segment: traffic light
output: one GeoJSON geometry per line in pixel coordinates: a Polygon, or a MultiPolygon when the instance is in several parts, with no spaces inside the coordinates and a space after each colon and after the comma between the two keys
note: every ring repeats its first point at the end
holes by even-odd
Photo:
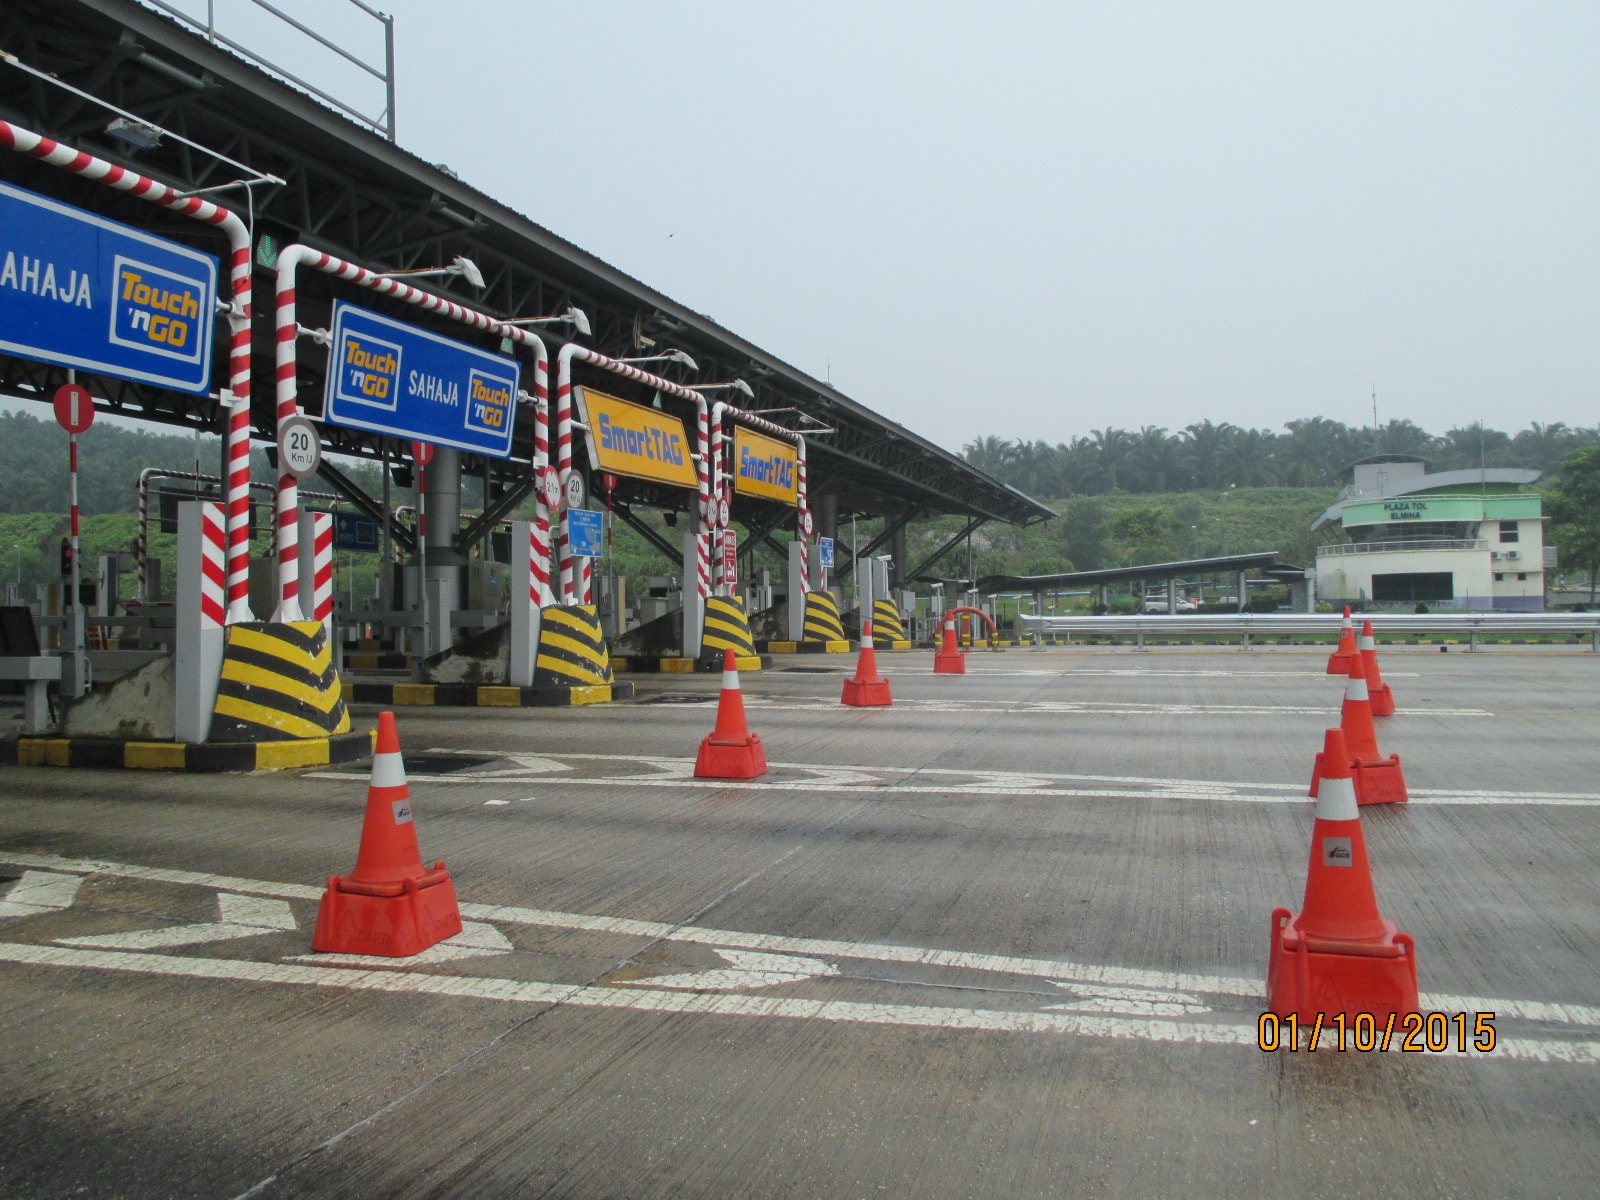
{"type": "Polygon", "coordinates": [[[60,571],[63,579],[71,579],[73,566],[73,550],[70,537],[62,537],[60,544],[60,571]]]}

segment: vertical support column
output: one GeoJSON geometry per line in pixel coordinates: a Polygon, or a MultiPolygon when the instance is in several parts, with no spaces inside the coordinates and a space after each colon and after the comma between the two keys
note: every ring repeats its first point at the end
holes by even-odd
{"type": "Polygon", "coordinates": [[[176,593],[174,733],[177,742],[202,743],[208,738],[219,682],[223,655],[226,585],[226,536],[222,506],[201,502],[186,502],[179,504],[178,573],[176,593]]]}
{"type": "Polygon", "coordinates": [[[510,644],[508,666],[508,681],[511,686],[530,687],[532,683],[540,629],[540,607],[542,586],[534,567],[539,553],[534,540],[537,535],[534,522],[518,521],[512,524],[511,538],[512,560],[509,568],[510,622],[510,644]]]}
{"type": "Polygon", "coordinates": [[[798,539],[789,544],[788,557],[787,595],[788,617],[788,640],[798,642],[803,639],[806,590],[804,582],[807,565],[803,542],[798,539]]]}
{"type": "Polygon", "coordinates": [[[1242,613],[1246,611],[1247,605],[1247,588],[1246,583],[1247,573],[1242,570],[1237,573],[1237,612],[1242,613]]]}
{"type": "Polygon", "coordinates": [[[301,594],[310,602],[302,607],[306,619],[323,622],[330,647],[334,647],[333,610],[333,523],[331,514],[311,511],[301,508],[299,518],[298,542],[300,558],[297,577],[310,583],[301,594]]]}
{"type": "Polygon", "coordinates": [[[1166,610],[1169,615],[1175,615],[1177,611],[1177,586],[1175,577],[1169,577],[1167,581],[1167,608],[1166,610]]]}
{"type": "Polygon", "coordinates": [[[701,583],[700,569],[703,561],[701,553],[702,537],[699,527],[700,523],[697,517],[685,523],[688,527],[683,534],[683,567],[681,592],[683,597],[683,657],[698,658],[702,643],[705,606],[705,596],[700,589],[701,583]]]}

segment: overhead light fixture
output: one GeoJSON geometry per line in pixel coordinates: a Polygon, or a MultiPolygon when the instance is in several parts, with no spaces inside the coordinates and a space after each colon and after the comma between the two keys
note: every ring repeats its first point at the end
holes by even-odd
{"type": "Polygon", "coordinates": [[[127,117],[117,117],[106,126],[105,132],[116,140],[132,148],[146,150],[157,148],[161,145],[161,131],[153,125],[127,117]]]}
{"type": "Polygon", "coordinates": [[[484,278],[478,266],[470,259],[458,255],[453,258],[451,264],[443,267],[396,271],[380,273],[375,277],[381,279],[389,279],[406,277],[413,278],[435,276],[462,276],[474,289],[481,290],[486,286],[484,278]]]}
{"type": "Polygon", "coordinates": [[[698,365],[692,357],[680,349],[670,349],[658,355],[615,359],[613,361],[625,364],[634,364],[665,361],[675,362],[685,366],[690,370],[698,371],[698,365]]]}
{"type": "Polygon", "coordinates": [[[589,336],[592,332],[589,320],[582,309],[569,304],[563,313],[551,316],[504,319],[500,324],[516,326],[535,325],[550,323],[571,323],[576,333],[583,336],[589,336]]]}
{"type": "Polygon", "coordinates": [[[754,400],[754,391],[744,379],[736,378],[731,381],[723,383],[692,385],[690,390],[701,392],[710,390],[731,389],[739,392],[750,399],[754,400]]]}

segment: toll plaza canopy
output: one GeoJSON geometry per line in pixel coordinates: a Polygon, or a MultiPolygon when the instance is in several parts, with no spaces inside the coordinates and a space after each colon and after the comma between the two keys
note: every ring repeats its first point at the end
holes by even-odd
{"type": "MultiPolygon", "coordinates": [[[[990,521],[1027,525],[1054,515],[1050,509],[579,248],[461,180],[447,165],[426,162],[387,137],[394,125],[358,121],[173,18],[129,0],[9,0],[0,10],[0,117],[186,191],[219,187],[210,197],[253,219],[255,254],[252,428],[258,440],[274,439],[272,310],[275,254],[298,242],[377,271],[421,270],[468,257],[482,272],[481,290],[458,277],[429,279],[423,286],[499,319],[558,314],[571,304],[585,311],[593,332],[580,343],[614,358],[681,349],[697,361],[698,372],[670,363],[647,368],[683,386],[744,379],[754,399],[711,393],[806,435],[811,495],[832,500],[833,514],[852,512],[904,522],[917,517],[959,513],[971,528],[990,521]],[[107,129],[116,113],[107,104],[165,132],[151,146],[135,149],[107,129]]],[[[224,250],[215,234],[114,191],[19,155],[0,153],[0,179],[218,255],[224,250]]],[[[98,376],[90,385],[103,411],[220,432],[219,401],[98,376]]],[[[332,300],[343,298],[464,341],[472,332],[313,271],[299,273],[297,318],[303,328],[329,328],[332,300]]],[[[518,420],[509,460],[463,455],[462,470],[493,476],[501,516],[532,490],[533,421],[518,420]]],[[[43,400],[65,377],[59,367],[0,354],[0,395],[43,400]]],[[[683,402],[579,363],[574,380],[673,412],[683,402]]],[[[324,425],[326,449],[370,458],[398,451],[398,443],[370,432],[324,425]]],[[[320,413],[324,353],[299,354],[298,395],[310,416],[320,413]]],[[[688,508],[689,496],[624,479],[617,496],[656,506],[688,508]]],[[[548,187],[562,169],[559,151],[548,138],[533,138],[548,187]]],[[[542,325],[552,358],[571,325],[542,325]]],[[[496,122],[516,154],[515,122],[496,122]]],[[[741,497],[759,516],[761,502],[741,497]]]]}
{"type": "Polygon", "coordinates": [[[974,585],[981,594],[993,594],[1005,592],[1044,593],[1076,588],[1142,581],[1163,581],[1200,575],[1252,572],[1286,581],[1304,579],[1304,568],[1279,562],[1278,551],[1264,551],[1255,553],[1035,576],[991,575],[977,579],[974,585]]]}

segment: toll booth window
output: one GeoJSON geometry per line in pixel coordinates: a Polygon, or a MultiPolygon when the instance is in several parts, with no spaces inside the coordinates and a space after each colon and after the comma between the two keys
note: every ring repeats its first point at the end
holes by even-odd
{"type": "Polygon", "coordinates": [[[1517,579],[1523,581],[1527,579],[1527,572],[1517,572],[1517,579]]]}
{"type": "Polygon", "coordinates": [[[1504,581],[1504,572],[1495,572],[1494,577],[1495,581],[1504,581]]]}
{"type": "Polygon", "coordinates": [[[1519,532],[1518,521],[1499,521],[1499,540],[1503,543],[1516,543],[1519,539],[1519,532]]]}

